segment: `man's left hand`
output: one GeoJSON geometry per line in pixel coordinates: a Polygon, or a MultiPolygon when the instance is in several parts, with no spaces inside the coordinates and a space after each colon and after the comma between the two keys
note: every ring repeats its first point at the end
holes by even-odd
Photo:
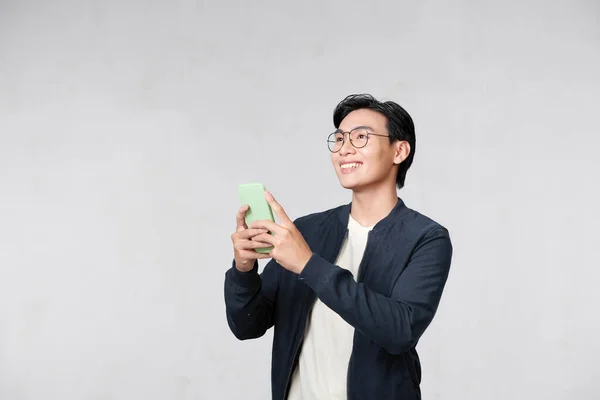
{"type": "Polygon", "coordinates": [[[253,239],[262,242],[268,243],[274,247],[269,254],[272,258],[284,268],[297,274],[301,273],[304,267],[312,256],[312,251],[302,235],[296,227],[292,220],[288,217],[281,205],[276,201],[270,192],[265,192],[265,197],[271,208],[278,218],[281,224],[266,220],[256,221],[250,224],[249,228],[260,229],[266,229],[273,233],[273,235],[266,233],[257,235],[253,239]]]}

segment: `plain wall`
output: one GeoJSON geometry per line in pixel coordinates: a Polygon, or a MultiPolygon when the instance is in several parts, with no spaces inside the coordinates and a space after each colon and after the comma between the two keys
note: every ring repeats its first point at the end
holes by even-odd
{"type": "Polygon", "coordinates": [[[222,283],[232,257],[231,239],[238,205],[237,184],[260,180],[270,189],[292,218],[350,202],[350,193],[340,187],[330,162],[325,136],[332,131],[332,109],[346,94],[364,92],[401,103],[414,117],[417,133],[416,157],[400,195],[408,205],[449,227],[455,250],[451,274],[437,315],[418,347],[422,363],[424,400],[598,399],[600,395],[600,290],[600,212],[600,163],[597,159],[600,129],[600,4],[596,1],[374,1],[365,2],[317,1],[32,1],[0,0],[0,400],[62,399],[267,399],[270,395],[271,331],[259,340],[238,342],[226,327],[222,283]]]}

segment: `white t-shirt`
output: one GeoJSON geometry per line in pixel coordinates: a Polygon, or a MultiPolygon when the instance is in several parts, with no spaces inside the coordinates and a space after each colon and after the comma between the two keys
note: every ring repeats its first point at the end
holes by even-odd
{"type": "MultiPolygon", "coordinates": [[[[353,344],[354,328],[318,299],[317,299],[308,318],[304,341],[300,355],[298,365],[293,374],[288,400],[322,400],[347,399],[346,387],[348,366],[353,344]]],[[[340,267],[349,270],[356,280],[359,266],[367,243],[368,233],[373,227],[363,227],[350,216],[348,226],[348,236],[342,247],[336,263],[340,267]]]]}

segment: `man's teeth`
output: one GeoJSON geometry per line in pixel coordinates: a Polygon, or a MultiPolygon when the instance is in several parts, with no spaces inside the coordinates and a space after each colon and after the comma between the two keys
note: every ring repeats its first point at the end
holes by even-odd
{"type": "Polygon", "coordinates": [[[342,164],[341,167],[343,169],[356,168],[363,164],[359,163],[348,163],[346,164],[342,164]]]}

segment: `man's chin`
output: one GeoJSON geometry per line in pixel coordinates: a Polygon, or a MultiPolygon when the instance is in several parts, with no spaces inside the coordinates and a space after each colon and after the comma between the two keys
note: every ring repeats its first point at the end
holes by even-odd
{"type": "Polygon", "coordinates": [[[354,190],[360,187],[360,184],[356,182],[350,181],[344,179],[340,179],[339,181],[342,187],[349,190],[354,190]]]}
{"type": "Polygon", "coordinates": [[[353,181],[341,179],[339,181],[342,187],[348,190],[350,190],[356,193],[361,192],[368,190],[373,187],[373,183],[371,182],[357,181],[351,180],[353,181]]]}

